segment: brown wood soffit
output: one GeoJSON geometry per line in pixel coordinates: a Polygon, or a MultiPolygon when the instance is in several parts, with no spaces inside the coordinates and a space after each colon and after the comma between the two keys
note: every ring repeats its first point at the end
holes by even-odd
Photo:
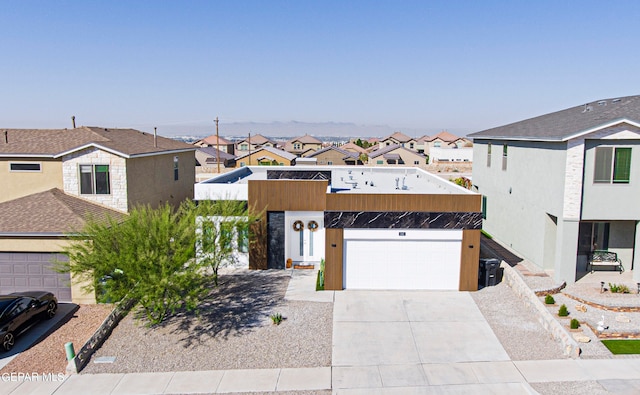
{"type": "Polygon", "coordinates": [[[368,228],[385,229],[459,229],[478,230],[482,228],[482,214],[478,212],[369,212],[355,211],[347,212],[327,211],[324,215],[324,224],[325,228],[357,228],[364,229],[368,228]]]}

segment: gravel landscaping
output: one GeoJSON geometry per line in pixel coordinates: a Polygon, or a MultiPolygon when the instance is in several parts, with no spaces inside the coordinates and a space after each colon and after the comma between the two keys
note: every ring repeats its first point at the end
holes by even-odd
{"type": "Polygon", "coordinates": [[[78,309],[68,321],[41,341],[18,355],[2,369],[0,373],[23,372],[54,373],[65,373],[67,364],[64,343],[72,342],[77,350],[91,337],[111,311],[112,305],[80,305],[78,309]]]}
{"type": "Polygon", "coordinates": [[[562,345],[554,340],[538,321],[534,312],[529,309],[505,283],[501,283],[495,286],[484,288],[476,292],[469,293],[472,297],[507,353],[512,360],[535,360],[562,359],[566,358],[562,349],[562,345]]]}
{"type": "Polygon", "coordinates": [[[254,271],[244,270],[221,276],[219,286],[214,288],[206,301],[201,305],[199,315],[181,311],[161,325],[150,328],[145,326],[143,320],[135,321],[133,311],[118,325],[110,337],[96,353],[82,373],[114,373],[275,368],[331,366],[333,303],[320,303],[283,300],[291,274],[282,270],[254,271]],[[285,318],[280,325],[273,325],[269,315],[279,312],[285,318]],[[115,363],[94,363],[99,357],[115,357],[115,363]]]}

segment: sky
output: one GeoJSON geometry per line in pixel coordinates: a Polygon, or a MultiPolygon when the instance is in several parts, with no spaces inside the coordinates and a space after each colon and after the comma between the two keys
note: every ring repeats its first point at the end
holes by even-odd
{"type": "Polygon", "coordinates": [[[215,131],[213,120],[218,116],[222,132],[226,125],[252,123],[347,123],[365,128],[369,125],[434,134],[444,129],[462,135],[598,100],[640,94],[640,81],[637,21],[640,14],[640,1],[490,1],[308,1],[20,1],[0,0],[0,128],[69,128],[74,114],[78,125],[133,128],[150,131],[156,126],[160,135],[185,134],[202,127],[215,131]]]}

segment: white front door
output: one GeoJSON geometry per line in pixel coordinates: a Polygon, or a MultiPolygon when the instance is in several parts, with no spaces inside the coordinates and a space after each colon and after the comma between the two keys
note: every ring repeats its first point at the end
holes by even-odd
{"type": "Polygon", "coordinates": [[[315,218],[294,218],[290,222],[290,256],[294,262],[315,262],[319,261],[324,253],[324,240],[321,233],[322,225],[322,220],[315,218]]]}

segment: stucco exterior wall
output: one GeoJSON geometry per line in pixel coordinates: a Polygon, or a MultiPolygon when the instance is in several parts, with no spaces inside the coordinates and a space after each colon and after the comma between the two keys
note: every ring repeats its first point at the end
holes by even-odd
{"type": "Polygon", "coordinates": [[[274,159],[279,163],[283,163],[284,166],[290,166],[292,161],[276,154],[266,151],[259,151],[252,153],[246,157],[240,158],[242,159],[237,159],[235,168],[252,165],[253,166],[259,165],[258,158],[265,157],[270,157],[274,159]]]}
{"type": "Polygon", "coordinates": [[[58,159],[32,158],[4,158],[0,160],[0,180],[2,180],[2,186],[0,189],[0,202],[16,199],[16,198],[48,190],[52,188],[63,188],[63,182],[62,161],[58,159]],[[10,171],[10,163],[39,163],[41,166],[41,171],[37,172],[20,172],[10,171]]]}
{"type": "Polygon", "coordinates": [[[128,208],[130,209],[139,204],[148,204],[155,208],[167,202],[176,207],[186,199],[193,199],[194,195],[195,173],[195,156],[194,151],[159,155],[136,158],[127,160],[126,176],[128,187],[128,208]],[[174,156],[178,156],[178,181],[174,180],[174,156]]]}
{"type": "Polygon", "coordinates": [[[331,150],[312,156],[317,159],[317,165],[328,165],[330,161],[332,165],[346,165],[345,161],[342,159],[346,156],[338,151],[331,150]]]}
{"type": "Polygon", "coordinates": [[[586,140],[584,180],[584,192],[582,204],[582,220],[640,220],[640,140],[607,140],[586,140]],[[626,183],[605,184],[593,182],[594,175],[595,155],[596,147],[600,146],[617,147],[632,147],[630,181],[626,183]]]}
{"type": "MultiPolygon", "coordinates": [[[[548,260],[556,253],[545,252],[545,232],[554,233],[549,227],[548,213],[562,221],[564,181],[564,172],[557,169],[565,169],[565,143],[520,142],[507,142],[507,170],[502,170],[503,150],[502,141],[492,141],[491,165],[487,167],[487,140],[475,140],[474,144],[473,171],[473,183],[479,193],[486,197],[487,207],[487,217],[483,222],[483,229],[538,266],[552,269],[554,264],[548,260]]],[[[551,237],[560,237],[560,233],[556,232],[551,237]]],[[[547,248],[553,247],[553,243],[547,243],[547,248]]]]}
{"type": "Polygon", "coordinates": [[[426,157],[418,153],[399,148],[395,150],[389,151],[388,154],[398,154],[405,163],[397,163],[398,161],[394,164],[389,164],[383,155],[378,156],[374,158],[369,157],[367,165],[370,166],[389,166],[393,167],[398,166],[409,166],[413,167],[426,168],[427,164],[426,161],[426,157]],[[378,163],[378,161],[382,161],[382,164],[378,163]],[[415,164],[416,161],[419,164],[415,164]]]}
{"type": "Polygon", "coordinates": [[[127,192],[126,162],[125,158],[94,148],[89,148],[62,157],[62,165],[64,192],[103,205],[122,211],[127,211],[127,192]],[[80,195],[79,170],[79,165],[109,165],[110,189],[110,194],[93,194],[89,195],[85,194],[80,195]]]}
{"type": "Polygon", "coordinates": [[[62,252],[62,249],[69,244],[69,241],[63,238],[47,237],[0,237],[0,251],[23,252],[62,252]]]}

